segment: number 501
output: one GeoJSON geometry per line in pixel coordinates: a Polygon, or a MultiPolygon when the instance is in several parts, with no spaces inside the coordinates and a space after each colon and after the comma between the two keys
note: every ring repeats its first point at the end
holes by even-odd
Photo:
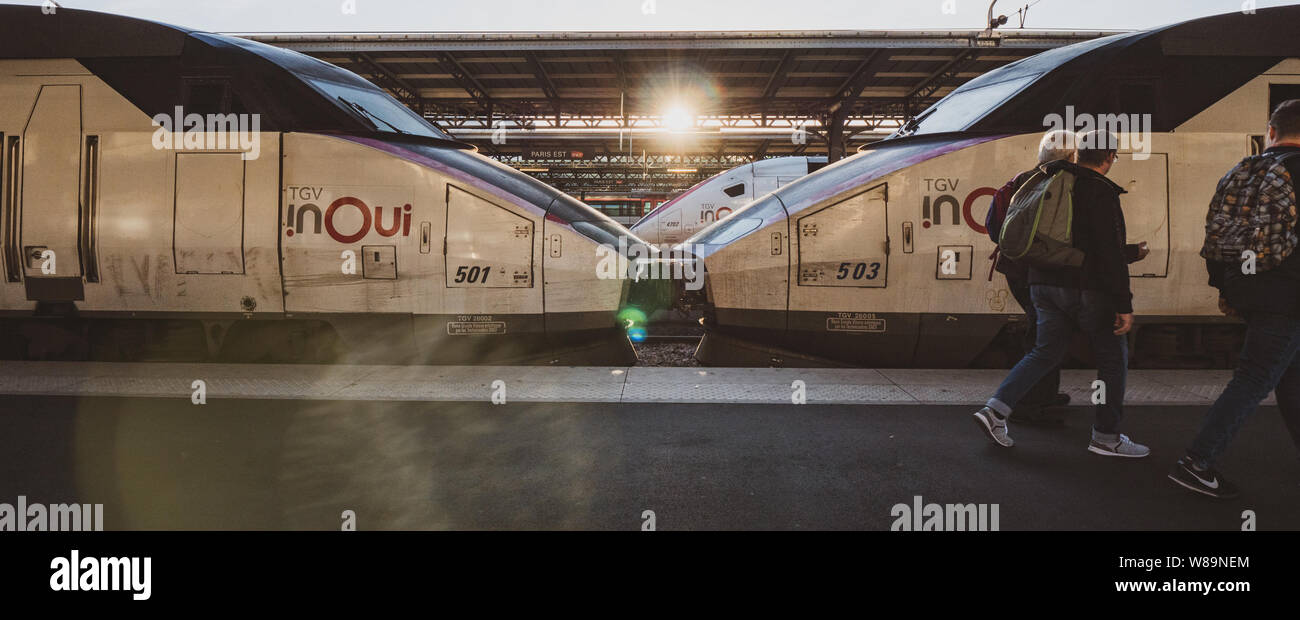
{"type": "Polygon", "coordinates": [[[485,283],[490,272],[490,266],[478,267],[480,266],[458,266],[454,283],[485,283]]]}

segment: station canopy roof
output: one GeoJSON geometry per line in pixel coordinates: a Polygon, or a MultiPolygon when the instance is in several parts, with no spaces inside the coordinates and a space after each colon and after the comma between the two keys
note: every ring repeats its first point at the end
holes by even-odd
{"type": "Polygon", "coordinates": [[[834,142],[850,154],[860,144],[885,136],[958,86],[993,69],[1042,51],[1109,35],[1115,31],[1009,30],[990,31],[846,31],[470,32],[240,34],[248,38],[308,54],[355,72],[385,89],[450,135],[577,196],[593,193],[672,193],[719,172],[759,158],[796,154],[825,155],[834,142]]]}

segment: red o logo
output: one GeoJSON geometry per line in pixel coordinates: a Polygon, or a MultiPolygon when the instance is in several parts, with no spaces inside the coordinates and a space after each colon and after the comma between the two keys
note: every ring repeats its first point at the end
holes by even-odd
{"type": "Polygon", "coordinates": [[[988,187],[983,187],[975,190],[969,194],[964,203],[962,211],[964,219],[968,226],[977,232],[983,234],[987,234],[987,230],[982,224],[975,221],[972,215],[972,206],[974,201],[979,198],[985,196],[994,196],[998,190],[988,187]]]}
{"type": "Polygon", "coordinates": [[[719,220],[723,219],[733,211],[730,207],[722,207],[716,210],[716,219],[719,220]]]}
{"type": "Polygon", "coordinates": [[[324,218],[324,224],[327,232],[332,238],[341,243],[353,243],[360,240],[368,234],[371,224],[371,218],[368,207],[364,202],[357,198],[351,197],[343,197],[332,202],[326,211],[324,218]],[[345,204],[356,207],[361,213],[363,222],[358,231],[351,235],[342,235],[334,228],[333,217],[337,209],[345,204]]]}

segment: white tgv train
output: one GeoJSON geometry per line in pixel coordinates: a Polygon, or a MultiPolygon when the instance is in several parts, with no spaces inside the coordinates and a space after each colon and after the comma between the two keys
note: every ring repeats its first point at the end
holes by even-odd
{"type": "Polygon", "coordinates": [[[86,11],[0,5],[0,248],[4,272],[0,280],[0,355],[7,358],[168,359],[413,361],[624,364],[636,358],[615,317],[626,292],[624,280],[598,279],[596,243],[616,244],[628,231],[579,201],[453,141],[372,84],[343,69],[297,53],[241,39],[86,11]],[[158,122],[175,117],[174,134],[161,133],[158,122]],[[224,121],[249,131],[235,141],[224,121]]]}
{"type": "Polygon", "coordinates": [[[1242,157],[1259,149],[1268,116],[1277,103],[1300,95],[1300,7],[1281,7],[1201,19],[1137,33],[1118,35],[1048,51],[1011,64],[970,81],[924,112],[895,137],[864,147],[860,153],[776,190],[686,241],[704,263],[706,335],[696,355],[705,363],[717,365],[846,365],[944,367],[1007,363],[1005,333],[1021,316],[1000,275],[989,277],[991,245],[982,223],[995,188],[1035,163],[1038,138],[1054,121],[1066,119],[1118,123],[1118,115],[1151,115],[1149,135],[1133,127],[1121,139],[1148,152],[1123,152],[1108,176],[1128,191],[1122,198],[1130,242],[1148,241],[1151,255],[1130,266],[1138,326],[1134,334],[1134,362],[1139,365],[1223,365],[1239,350],[1240,326],[1220,316],[1200,255],[1207,206],[1219,178],[1242,157]]]}
{"type": "Polygon", "coordinates": [[[735,210],[778,188],[825,166],[827,161],[825,156],[792,156],[760,160],[725,171],[699,183],[648,213],[631,227],[632,232],[648,243],[666,245],[680,243],[696,232],[727,217],[735,210]]]}

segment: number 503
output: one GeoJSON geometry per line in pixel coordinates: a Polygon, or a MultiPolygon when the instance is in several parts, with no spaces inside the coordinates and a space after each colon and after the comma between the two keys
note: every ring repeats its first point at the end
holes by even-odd
{"type": "Polygon", "coordinates": [[[866,263],[850,263],[846,262],[840,264],[837,273],[836,279],[843,280],[849,278],[851,274],[853,280],[873,280],[878,277],[880,267],[880,263],[876,262],[868,264],[866,263]]]}

